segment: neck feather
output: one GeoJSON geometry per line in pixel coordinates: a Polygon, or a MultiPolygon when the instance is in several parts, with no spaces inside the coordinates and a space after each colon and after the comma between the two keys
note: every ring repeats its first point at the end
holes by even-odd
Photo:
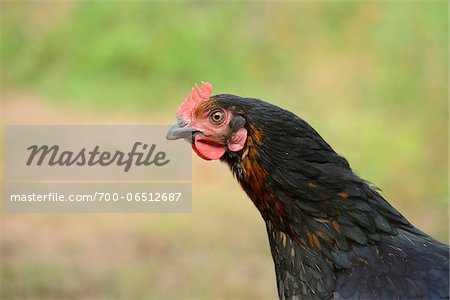
{"type": "Polygon", "coordinates": [[[232,171],[265,220],[277,275],[279,292],[286,296],[290,291],[297,290],[303,295],[328,297],[334,286],[335,271],[350,267],[349,249],[378,243],[387,236],[396,236],[398,228],[413,230],[412,225],[391,206],[383,198],[377,191],[353,173],[346,160],[338,155],[316,134],[300,138],[293,137],[268,135],[268,131],[254,124],[249,124],[249,133],[246,147],[238,153],[229,152],[222,158],[230,167],[232,171]]]}

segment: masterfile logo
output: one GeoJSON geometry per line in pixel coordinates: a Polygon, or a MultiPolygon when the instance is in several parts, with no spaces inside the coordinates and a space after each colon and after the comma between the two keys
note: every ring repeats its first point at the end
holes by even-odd
{"type": "Polygon", "coordinates": [[[54,212],[189,212],[191,208],[191,149],[186,143],[169,143],[165,138],[168,126],[125,125],[85,126],[6,126],[6,172],[4,205],[7,211],[54,212]]]}
{"type": "Polygon", "coordinates": [[[156,144],[149,145],[139,142],[135,142],[130,152],[126,153],[118,150],[114,152],[104,151],[100,151],[100,146],[97,145],[90,151],[83,147],[79,152],[75,153],[71,151],[61,151],[60,147],[56,145],[51,146],[45,145],[40,146],[32,145],[26,149],[30,151],[30,155],[26,163],[27,166],[32,165],[36,157],[35,165],[41,166],[44,162],[51,166],[57,165],[64,166],[85,166],[83,165],[93,166],[97,164],[103,166],[107,166],[115,163],[119,166],[124,166],[124,172],[128,172],[133,164],[137,166],[143,165],[148,166],[152,165],[159,166],[163,166],[170,162],[166,157],[165,151],[159,151],[154,154],[156,148],[156,144]],[[140,146],[143,151],[138,151],[140,146]]]}

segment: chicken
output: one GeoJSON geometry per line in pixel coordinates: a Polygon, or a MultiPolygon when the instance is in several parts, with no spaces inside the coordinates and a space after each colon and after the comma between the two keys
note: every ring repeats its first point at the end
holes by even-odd
{"type": "Polygon", "coordinates": [[[166,133],[169,140],[183,138],[192,144],[192,148],[201,158],[225,162],[259,211],[265,222],[275,267],[279,299],[438,299],[449,298],[449,247],[416,228],[381,196],[377,189],[353,173],[346,159],[337,154],[310,125],[292,113],[264,101],[227,94],[211,96],[212,85],[204,81],[200,87],[196,85],[177,111],[177,123],[166,133]]]}

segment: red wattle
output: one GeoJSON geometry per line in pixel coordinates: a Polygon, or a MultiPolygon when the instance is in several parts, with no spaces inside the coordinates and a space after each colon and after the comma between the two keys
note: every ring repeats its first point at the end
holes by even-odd
{"type": "Polygon", "coordinates": [[[192,149],[196,152],[198,156],[206,160],[216,160],[221,158],[224,154],[226,150],[225,146],[220,144],[215,143],[211,141],[195,137],[195,142],[192,146],[192,149]]]}

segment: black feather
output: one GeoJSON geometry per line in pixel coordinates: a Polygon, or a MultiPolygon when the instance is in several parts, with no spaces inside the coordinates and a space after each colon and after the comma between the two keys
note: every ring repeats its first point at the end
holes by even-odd
{"type": "Polygon", "coordinates": [[[233,113],[237,121],[233,126],[245,126],[248,132],[247,146],[238,153],[227,151],[221,159],[228,164],[242,186],[259,210],[266,223],[272,255],[274,260],[280,299],[332,299],[436,299],[449,298],[449,247],[439,242],[417,229],[381,196],[377,189],[353,173],[347,160],[336,153],[309,124],[292,113],[260,100],[229,95],[217,95],[213,97],[219,105],[233,113]]]}

